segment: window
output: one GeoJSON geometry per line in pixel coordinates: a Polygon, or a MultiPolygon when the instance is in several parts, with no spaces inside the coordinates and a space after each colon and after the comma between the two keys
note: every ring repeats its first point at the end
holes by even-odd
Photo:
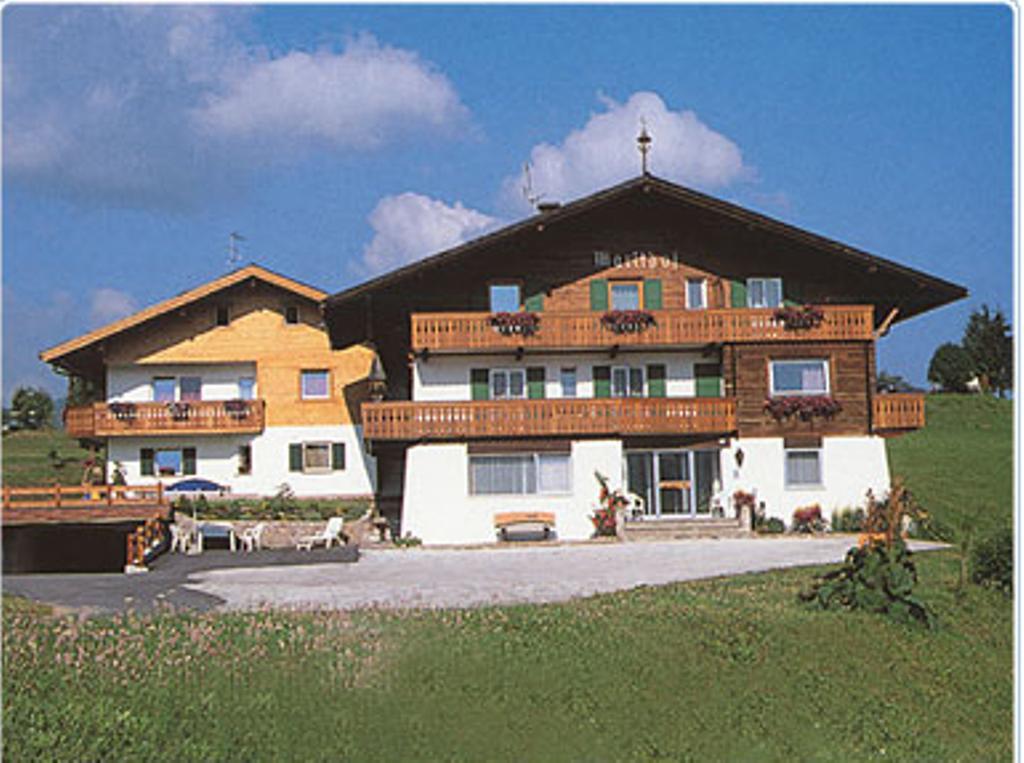
{"type": "Polygon", "coordinates": [[[570,492],[570,456],[566,453],[532,453],[525,454],[494,456],[471,456],[469,460],[470,495],[566,494],[570,492]]]}
{"type": "Polygon", "coordinates": [[[251,445],[241,445],[238,449],[238,474],[243,475],[248,475],[252,473],[252,454],[251,445]]]}
{"type": "Polygon", "coordinates": [[[154,377],[152,384],[153,396],[153,400],[157,402],[174,402],[176,395],[176,386],[174,377],[154,377]]]}
{"type": "Polygon", "coordinates": [[[575,398],[577,395],[577,380],[575,367],[563,367],[560,371],[561,398],[575,398]]]}
{"type": "Polygon", "coordinates": [[[166,477],[182,475],[194,475],[196,471],[196,449],[191,447],[179,449],[163,449],[159,450],[147,449],[140,449],[140,470],[143,475],[166,477]]]}
{"type": "Polygon", "coordinates": [[[244,400],[253,400],[255,397],[255,379],[252,377],[241,377],[238,382],[238,398],[244,400]]]}
{"type": "Polygon", "coordinates": [[[504,312],[515,312],[519,310],[521,305],[521,290],[519,284],[492,284],[489,288],[489,302],[491,313],[504,312]]]}
{"type": "Polygon", "coordinates": [[[288,324],[297,324],[299,321],[299,308],[294,305],[290,305],[285,308],[285,322],[288,324]]]}
{"type": "Polygon", "coordinates": [[[324,471],[329,471],[331,467],[330,456],[330,443],[303,443],[303,471],[309,472],[324,471]]]}
{"type": "Polygon", "coordinates": [[[821,451],[816,449],[804,450],[797,450],[787,449],[785,453],[785,483],[787,487],[822,487],[821,451]]]}
{"type": "Polygon", "coordinates": [[[747,291],[748,307],[757,308],[774,308],[783,305],[782,278],[749,278],[747,282],[747,291]]]}
{"type": "Polygon", "coordinates": [[[640,283],[635,281],[630,281],[616,282],[614,281],[610,283],[610,294],[611,310],[637,310],[641,309],[641,296],[640,283]]]}
{"type": "Polygon", "coordinates": [[[327,399],[329,396],[329,376],[327,370],[303,370],[301,373],[301,395],[302,399],[327,399]]]}
{"type": "Polygon", "coordinates": [[[491,399],[522,399],[526,397],[525,369],[495,369],[490,372],[491,399]]]}
{"type": "Polygon", "coordinates": [[[612,397],[643,397],[645,393],[645,372],[643,367],[636,367],[621,366],[612,368],[612,397]]]}
{"type": "Polygon", "coordinates": [[[806,395],[829,394],[829,383],[828,362],[824,359],[813,359],[811,360],[779,360],[770,362],[771,395],[806,395]]]}
{"type": "Polygon", "coordinates": [[[688,309],[704,309],[706,306],[706,283],[705,279],[688,278],[686,282],[686,303],[688,309]]]}
{"type": "Polygon", "coordinates": [[[202,399],[201,390],[202,385],[200,377],[180,377],[180,400],[185,401],[198,401],[202,399]]]}
{"type": "Polygon", "coordinates": [[[217,305],[215,311],[215,322],[217,326],[225,326],[229,324],[230,320],[229,310],[227,305],[217,305]]]}
{"type": "Polygon", "coordinates": [[[338,442],[305,442],[290,444],[288,449],[289,465],[289,470],[294,472],[317,473],[326,473],[345,469],[345,444],[338,442]]]}

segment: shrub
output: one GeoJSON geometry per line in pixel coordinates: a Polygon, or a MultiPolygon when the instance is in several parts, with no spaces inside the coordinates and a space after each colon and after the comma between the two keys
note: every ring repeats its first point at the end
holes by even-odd
{"type": "Polygon", "coordinates": [[[853,533],[863,531],[866,514],[864,508],[851,508],[847,507],[833,512],[831,520],[831,527],[834,532],[853,533]]]}
{"type": "Polygon", "coordinates": [[[403,536],[394,538],[393,542],[396,547],[417,547],[422,545],[422,540],[416,536],[412,535],[409,531],[403,536]]]}
{"type": "Polygon", "coordinates": [[[765,503],[761,502],[753,513],[754,531],[759,534],[779,534],[785,532],[785,525],[783,521],[775,517],[767,517],[765,503]]]}
{"type": "Polygon", "coordinates": [[[791,531],[797,533],[805,533],[820,532],[824,531],[826,525],[823,519],[820,505],[815,504],[810,506],[796,509],[793,513],[793,521],[791,527],[791,531]]]}
{"type": "Polygon", "coordinates": [[[971,580],[980,585],[989,586],[1008,594],[1012,593],[1013,588],[1014,542],[1014,535],[1011,527],[1003,527],[984,538],[973,548],[970,561],[971,580]]]}
{"type": "Polygon", "coordinates": [[[616,535],[618,512],[626,508],[629,502],[620,491],[610,489],[606,478],[599,472],[595,472],[595,476],[600,485],[599,499],[600,505],[590,517],[595,529],[595,536],[612,536],[616,535]]]}
{"type": "Polygon", "coordinates": [[[912,594],[917,581],[916,568],[906,545],[898,535],[890,545],[883,542],[875,542],[849,549],[843,564],[837,569],[819,577],[810,590],[800,594],[801,598],[823,609],[856,609],[885,615],[899,622],[921,624],[929,628],[936,627],[936,617],[927,606],[912,594]]]}

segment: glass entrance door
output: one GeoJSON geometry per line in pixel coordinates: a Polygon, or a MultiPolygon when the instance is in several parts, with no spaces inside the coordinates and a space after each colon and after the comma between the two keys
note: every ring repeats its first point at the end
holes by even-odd
{"type": "Polygon", "coordinates": [[[658,450],[629,452],[625,454],[626,480],[627,490],[644,499],[644,516],[654,518],[682,518],[711,514],[711,496],[719,479],[719,451],[658,450]]]}

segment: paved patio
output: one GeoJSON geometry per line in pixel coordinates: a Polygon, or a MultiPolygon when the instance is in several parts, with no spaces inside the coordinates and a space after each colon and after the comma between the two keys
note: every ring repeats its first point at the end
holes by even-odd
{"type": "MultiPolygon", "coordinates": [[[[163,557],[150,573],[135,575],[36,575],[7,577],[3,583],[6,591],[68,607],[105,611],[150,608],[160,600],[178,607],[244,609],[262,606],[346,609],[372,606],[393,607],[464,607],[503,603],[552,602],[641,586],[840,561],[855,540],[851,535],[825,538],[762,538],[471,549],[367,549],[356,564],[338,564],[349,560],[340,553],[296,556],[297,552],[265,552],[249,556],[210,552],[202,557],[163,557]]],[[[914,551],[941,548],[941,544],[912,542],[914,551]]]]}

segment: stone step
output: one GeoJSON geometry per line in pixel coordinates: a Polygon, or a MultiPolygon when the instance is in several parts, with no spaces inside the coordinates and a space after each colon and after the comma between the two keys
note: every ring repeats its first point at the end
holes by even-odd
{"type": "Polygon", "coordinates": [[[695,519],[693,520],[668,520],[627,522],[625,526],[625,538],[632,541],[707,538],[736,538],[749,536],[751,532],[742,528],[736,519],[695,519]]]}

